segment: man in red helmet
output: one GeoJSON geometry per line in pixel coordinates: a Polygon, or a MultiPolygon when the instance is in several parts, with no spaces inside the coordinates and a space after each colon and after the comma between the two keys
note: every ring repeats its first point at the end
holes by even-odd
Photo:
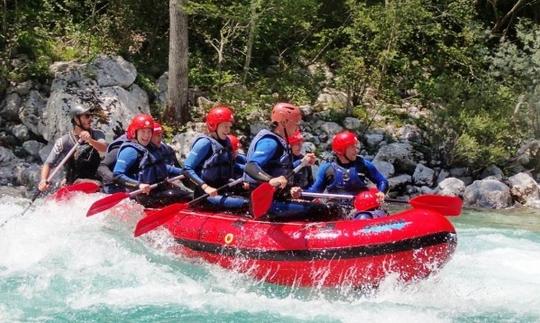
{"type": "Polygon", "coordinates": [[[230,107],[219,104],[210,110],[206,117],[206,123],[208,131],[208,135],[202,135],[195,139],[192,145],[191,150],[184,163],[185,174],[191,181],[195,196],[206,194],[211,196],[206,200],[210,205],[218,208],[235,209],[246,207],[248,201],[243,197],[232,195],[233,189],[228,189],[218,196],[217,188],[226,184],[233,178],[235,174],[234,170],[237,166],[233,155],[233,150],[231,142],[228,136],[234,121],[234,116],[230,107]]]}
{"type": "Polygon", "coordinates": [[[66,183],[71,184],[75,182],[87,179],[92,180],[97,180],[97,169],[101,160],[100,153],[104,153],[107,148],[107,144],[105,140],[105,136],[102,131],[91,128],[92,124],[92,114],[89,112],[90,108],[75,103],[71,108],[70,113],[71,121],[73,125],[73,131],[56,140],[53,148],[43,166],[41,172],[41,179],[38,185],[39,191],[44,191],[50,187],[47,181],[51,168],[55,166],[59,161],[63,159],[66,155],[79,140],[83,142],[77,149],[65,165],[66,173],[66,183]]]}
{"type": "Polygon", "coordinates": [[[159,158],[165,161],[166,164],[181,168],[176,156],[174,149],[163,141],[163,130],[162,126],[158,122],[154,122],[153,134],[152,136],[151,143],[153,146],[153,152],[157,155],[159,155],[159,158]]]}
{"type": "MultiPolygon", "coordinates": [[[[288,142],[291,148],[291,152],[293,156],[293,166],[295,167],[299,165],[302,161],[305,156],[302,152],[302,146],[304,139],[301,131],[297,130],[293,135],[288,138],[288,142]]],[[[306,166],[300,170],[297,174],[295,174],[293,179],[294,185],[306,190],[308,188],[313,184],[313,176],[311,166],[306,166]]]]}
{"type": "MultiPolygon", "coordinates": [[[[288,141],[289,137],[294,135],[298,131],[302,116],[299,108],[289,103],[277,103],[272,110],[271,119],[273,128],[272,131],[264,129],[259,132],[252,141],[247,154],[247,162],[245,169],[246,180],[254,186],[262,182],[266,182],[275,187],[285,188],[289,183],[288,175],[291,175],[294,167],[294,161],[288,141]]],[[[306,211],[304,206],[293,203],[276,201],[273,205],[270,214],[277,216],[295,216],[306,211]]],[[[311,153],[307,153],[303,158],[307,164],[312,165],[315,161],[315,155],[311,153]]],[[[292,187],[291,191],[299,188],[292,187]]]]}
{"type": "MultiPolygon", "coordinates": [[[[326,190],[328,193],[357,195],[356,194],[368,190],[366,179],[368,179],[376,185],[378,190],[376,196],[378,204],[384,202],[385,193],[388,189],[388,182],[384,176],[380,173],[372,163],[364,159],[358,155],[360,144],[355,134],[349,131],[345,131],[335,135],[332,141],[332,149],[336,157],[335,161],[323,163],[319,169],[314,184],[306,191],[311,192],[322,192],[326,190]]],[[[375,217],[384,215],[384,212],[354,212],[353,217],[362,219],[375,217]]],[[[300,196],[300,192],[294,192],[296,196],[300,196]]]]}
{"type": "Polygon", "coordinates": [[[119,148],[117,160],[113,172],[115,181],[124,187],[129,190],[141,189],[146,195],[142,194],[137,196],[138,201],[146,207],[158,207],[166,205],[179,200],[184,200],[189,198],[189,193],[180,189],[176,189],[166,184],[155,189],[151,196],[147,195],[150,193],[150,185],[156,183],[164,181],[168,176],[176,176],[182,174],[183,170],[177,167],[167,164],[153,153],[151,142],[154,126],[154,120],[150,115],[144,114],[139,114],[132,119],[128,127],[126,135],[128,141],[124,142],[119,148]]]}

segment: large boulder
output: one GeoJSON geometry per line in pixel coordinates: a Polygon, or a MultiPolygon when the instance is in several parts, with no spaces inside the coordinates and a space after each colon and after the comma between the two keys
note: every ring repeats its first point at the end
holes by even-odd
{"type": "Polygon", "coordinates": [[[457,178],[451,177],[443,180],[437,185],[436,192],[437,194],[444,195],[458,196],[462,197],[465,191],[465,185],[463,181],[457,178]]]}
{"type": "Polygon", "coordinates": [[[377,169],[385,178],[389,178],[393,176],[395,172],[394,166],[390,163],[385,161],[379,160],[374,160],[373,163],[374,165],[377,169]]]}
{"type": "Polygon", "coordinates": [[[476,180],[470,185],[466,187],[463,198],[464,198],[464,204],[468,206],[474,206],[478,207],[499,209],[508,207],[512,205],[512,198],[510,192],[510,188],[500,181],[493,179],[487,179],[483,180],[476,180]]]}
{"type": "Polygon", "coordinates": [[[8,94],[0,107],[0,115],[8,120],[15,121],[19,121],[19,112],[21,105],[21,98],[18,93],[14,92],[9,94],[8,94]]]}
{"type": "Polygon", "coordinates": [[[508,178],[508,182],[510,187],[511,194],[514,199],[520,203],[527,205],[540,198],[540,192],[539,187],[535,180],[527,173],[519,173],[515,175],[508,178]]]}
{"type": "Polygon", "coordinates": [[[126,88],[132,85],[137,76],[137,72],[135,66],[131,63],[127,61],[120,56],[111,56],[101,55],[89,64],[89,71],[95,75],[95,79],[100,87],[105,87],[118,86],[126,88]]]}
{"type": "Polygon", "coordinates": [[[378,160],[387,162],[392,163],[397,170],[405,172],[409,174],[413,174],[417,164],[414,159],[414,154],[412,145],[408,143],[391,143],[393,144],[386,145],[380,148],[376,155],[374,159],[376,161],[378,160]]]}
{"type": "Polygon", "coordinates": [[[329,88],[325,88],[322,92],[318,97],[314,105],[318,110],[328,110],[335,109],[340,110],[346,108],[348,104],[348,98],[346,93],[333,89],[329,88]]]}
{"type": "Polygon", "coordinates": [[[22,122],[30,131],[36,135],[40,135],[45,131],[45,126],[43,116],[47,103],[47,99],[37,90],[31,90],[28,95],[21,108],[19,112],[19,118],[22,122]]]}
{"type": "Polygon", "coordinates": [[[134,83],[136,76],[136,71],[131,63],[125,62],[121,57],[114,57],[108,58],[101,56],[88,65],[82,64],[57,64],[51,67],[55,77],[51,89],[51,93],[43,114],[45,128],[42,134],[46,140],[53,141],[72,128],[69,112],[74,104],[80,104],[91,108],[100,113],[101,117],[93,126],[105,132],[107,141],[111,142],[115,137],[123,132],[132,117],[139,113],[150,113],[148,94],[134,83]]]}
{"type": "Polygon", "coordinates": [[[420,186],[425,185],[429,186],[433,186],[434,174],[435,174],[434,170],[421,164],[417,164],[417,165],[413,174],[413,181],[415,185],[420,186]]]}

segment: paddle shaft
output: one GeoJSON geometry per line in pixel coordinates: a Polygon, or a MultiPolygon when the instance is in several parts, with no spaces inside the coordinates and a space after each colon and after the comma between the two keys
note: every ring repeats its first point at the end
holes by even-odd
{"type": "MultiPolygon", "coordinates": [[[[217,188],[216,191],[219,191],[225,188],[234,186],[242,182],[243,182],[243,178],[241,177],[222,186],[217,188]]],[[[194,199],[187,203],[190,206],[205,198],[209,197],[209,194],[207,193],[204,194],[194,199]]]]}
{"type": "MultiPolygon", "coordinates": [[[[180,175],[172,178],[169,178],[158,183],[157,183],[150,185],[150,189],[153,189],[162,184],[166,183],[170,183],[184,178],[184,175],[180,175]]],[[[143,192],[142,188],[129,193],[129,197],[131,198],[143,192]]]]}
{"type": "MultiPolygon", "coordinates": [[[[51,184],[50,183],[54,177],[67,161],[75,152],[78,147],[80,146],[81,142],[82,141],[79,141],[75,143],[75,144],[67,154],[49,175],[46,181],[47,184],[51,184]]],[[[38,189],[33,196],[30,202],[20,215],[17,215],[20,217],[24,215],[29,209],[32,205],[35,200],[40,196],[42,192],[38,189]]],[[[6,223],[14,217],[10,217],[1,224],[0,223],[0,227],[4,226],[6,223]]]]}

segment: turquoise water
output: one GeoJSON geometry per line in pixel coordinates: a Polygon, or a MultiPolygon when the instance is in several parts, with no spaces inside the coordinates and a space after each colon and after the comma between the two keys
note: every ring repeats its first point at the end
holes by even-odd
{"type": "MultiPolygon", "coordinates": [[[[390,322],[540,322],[540,212],[520,209],[500,212],[465,211],[462,217],[452,219],[458,231],[458,248],[454,257],[437,275],[408,286],[399,285],[394,277],[389,277],[377,291],[360,291],[348,289],[307,289],[269,285],[212,265],[171,255],[166,249],[173,243],[164,230],[157,230],[139,239],[132,238],[130,230],[142,213],[140,208],[132,203],[120,214],[105,213],[86,219],[84,215],[90,204],[99,197],[80,196],[65,204],[39,202],[25,216],[15,218],[0,229],[0,322],[120,322],[360,322],[365,321],[390,322]]],[[[0,197],[0,222],[22,211],[28,200],[0,197]]]]}

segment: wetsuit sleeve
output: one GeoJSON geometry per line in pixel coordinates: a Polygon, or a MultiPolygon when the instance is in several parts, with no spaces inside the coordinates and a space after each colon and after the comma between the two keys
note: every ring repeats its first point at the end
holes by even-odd
{"type": "Polygon", "coordinates": [[[212,144],[208,139],[202,138],[197,141],[188,155],[184,163],[184,171],[187,177],[197,186],[201,186],[205,183],[203,179],[197,174],[196,169],[201,169],[204,162],[208,157],[211,152],[211,148],[212,144]]]}
{"type": "Polygon", "coordinates": [[[275,154],[278,148],[278,143],[274,139],[270,138],[262,138],[256,145],[253,153],[248,159],[245,168],[245,173],[254,179],[260,181],[269,181],[272,177],[267,173],[263,169],[275,154]]]}
{"type": "Polygon", "coordinates": [[[329,163],[323,163],[319,168],[314,183],[305,191],[309,192],[322,193],[326,188],[330,182],[331,178],[329,177],[333,176],[330,174],[331,168],[331,164],[329,163]]]}
{"type": "Polygon", "coordinates": [[[381,192],[386,193],[388,189],[388,182],[386,178],[381,174],[371,162],[362,159],[366,169],[367,169],[367,176],[375,185],[376,183],[377,189],[381,192]]]}
{"type": "Polygon", "coordinates": [[[130,168],[136,164],[138,155],[137,152],[134,148],[130,147],[126,147],[119,152],[116,164],[113,171],[114,179],[123,185],[129,187],[135,188],[139,186],[139,181],[128,176],[127,173],[130,168]]]}
{"type": "Polygon", "coordinates": [[[167,172],[169,176],[178,176],[183,174],[184,172],[184,170],[182,168],[173,166],[171,165],[166,165],[167,168],[167,172]]]}
{"type": "Polygon", "coordinates": [[[235,173],[243,173],[244,170],[246,165],[246,161],[247,161],[244,155],[242,155],[238,154],[235,159],[234,168],[235,173]]]}

